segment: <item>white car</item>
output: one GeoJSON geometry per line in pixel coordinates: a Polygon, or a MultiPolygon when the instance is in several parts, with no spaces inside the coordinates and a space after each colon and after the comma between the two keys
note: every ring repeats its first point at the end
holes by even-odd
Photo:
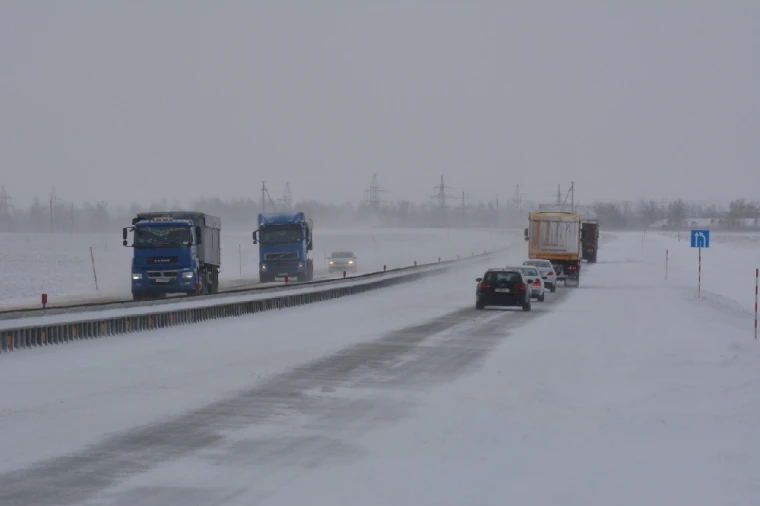
{"type": "Polygon", "coordinates": [[[550,260],[535,259],[528,260],[523,263],[524,266],[531,266],[537,268],[546,287],[553,293],[556,291],[557,275],[555,269],[550,260]]]}
{"type": "Polygon", "coordinates": [[[343,272],[343,271],[355,273],[358,268],[358,259],[354,253],[350,251],[338,251],[336,252],[332,252],[328,259],[328,272],[343,272]]]}
{"type": "Polygon", "coordinates": [[[522,272],[530,286],[531,298],[537,299],[537,301],[542,302],[545,300],[545,285],[537,267],[523,265],[518,267],[513,268],[522,272]]]}

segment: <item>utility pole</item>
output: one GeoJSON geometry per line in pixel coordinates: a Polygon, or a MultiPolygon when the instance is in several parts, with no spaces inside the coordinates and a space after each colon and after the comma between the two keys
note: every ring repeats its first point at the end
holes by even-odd
{"type": "Polygon", "coordinates": [[[571,181],[571,212],[575,212],[574,195],[574,181],[571,181]]]}
{"type": "Polygon", "coordinates": [[[261,199],[262,213],[266,213],[266,204],[268,200],[274,210],[276,206],[270,195],[266,186],[266,182],[262,181],[261,195],[261,199]]]}
{"type": "Polygon", "coordinates": [[[49,202],[49,213],[50,229],[50,233],[54,233],[54,214],[53,209],[54,203],[58,200],[55,191],[55,186],[54,186],[50,195],[49,202]]]}
{"type": "Polygon", "coordinates": [[[561,186],[559,183],[557,186],[557,204],[558,206],[562,204],[561,191],[561,186]]]}
{"type": "Polygon", "coordinates": [[[451,187],[445,186],[443,174],[440,179],[440,184],[433,187],[437,194],[431,197],[437,199],[437,206],[442,222],[441,224],[443,225],[443,219],[445,216],[445,210],[447,206],[446,201],[450,196],[446,194],[446,189],[451,187]]]}
{"type": "Polygon", "coordinates": [[[10,202],[11,198],[8,196],[4,185],[0,185],[0,231],[9,231],[12,229],[11,220],[11,207],[10,202]]]}
{"type": "Polygon", "coordinates": [[[289,182],[286,182],[285,189],[283,193],[283,197],[277,201],[285,209],[290,210],[292,207],[292,194],[289,182]]]}
{"type": "Polygon", "coordinates": [[[374,211],[378,211],[380,206],[383,201],[380,200],[379,195],[382,192],[387,192],[387,190],[381,189],[379,185],[378,178],[376,173],[374,173],[369,188],[364,190],[365,196],[365,200],[362,202],[369,204],[370,208],[374,211]]]}
{"type": "Polygon", "coordinates": [[[464,217],[466,213],[465,208],[466,210],[465,203],[465,193],[466,192],[462,191],[461,196],[461,211],[462,217],[464,217]]]}
{"type": "Polygon", "coordinates": [[[496,201],[496,228],[499,228],[500,224],[500,219],[499,200],[499,196],[497,193],[495,203],[496,201]]]}

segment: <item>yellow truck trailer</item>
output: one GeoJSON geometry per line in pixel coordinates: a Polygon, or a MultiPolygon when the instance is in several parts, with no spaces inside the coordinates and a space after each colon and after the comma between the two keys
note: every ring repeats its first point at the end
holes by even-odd
{"type": "Polygon", "coordinates": [[[541,259],[551,261],[557,274],[557,281],[564,281],[565,286],[579,286],[582,257],[582,245],[583,235],[580,215],[576,213],[552,212],[539,212],[529,213],[529,226],[525,230],[525,239],[528,243],[528,255],[530,259],[541,259]]]}

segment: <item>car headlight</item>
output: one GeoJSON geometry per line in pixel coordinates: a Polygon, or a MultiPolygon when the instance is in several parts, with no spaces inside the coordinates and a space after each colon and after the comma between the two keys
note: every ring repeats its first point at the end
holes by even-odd
{"type": "Polygon", "coordinates": [[[349,260],[348,263],[349,264],[353,264],[354,263],[353,260],[349,260]]]}
{"type": "Polygon", "coordinates": [[[192,271],[182,272],[182,277],[185,279],[192,279],[194,274],[192,271]]]}
{"type": "Polygon", "coordinates": [[[142,273],[136,272],[138,273],[132,273],[132,280],[141,280],[143,276],[142,273]]]}
{"type": "Polygon", "coordinates": [[[331,265],[334,265],[334,261],[329,261],[330,266],[331,265]]]}

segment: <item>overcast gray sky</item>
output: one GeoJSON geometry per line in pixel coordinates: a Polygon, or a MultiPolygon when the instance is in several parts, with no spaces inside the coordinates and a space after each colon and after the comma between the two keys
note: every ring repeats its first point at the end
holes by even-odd
{"type": "Polygon", "coordinates": [[[465,191],[473,199],[509,198],[520,183],[528,199],[551,200],[556,184],[576,181],[578,200],[660,197],[708,201],[760,197],[760,2],[755,0],[529,1],[303,1],[79,1],[3,0],[0,4],[0,180],[18,203],[48,194],[54,184],[60,197],[69,200],[148,201],[161,198],[185,200],[204,194],[224,197],[257,196],[261,181],[266,179],[275,198],[289,179],[296,199],[359,201],[376,171],[389,199],[427,200],[442,173],[453,195],[465,191]]]}

